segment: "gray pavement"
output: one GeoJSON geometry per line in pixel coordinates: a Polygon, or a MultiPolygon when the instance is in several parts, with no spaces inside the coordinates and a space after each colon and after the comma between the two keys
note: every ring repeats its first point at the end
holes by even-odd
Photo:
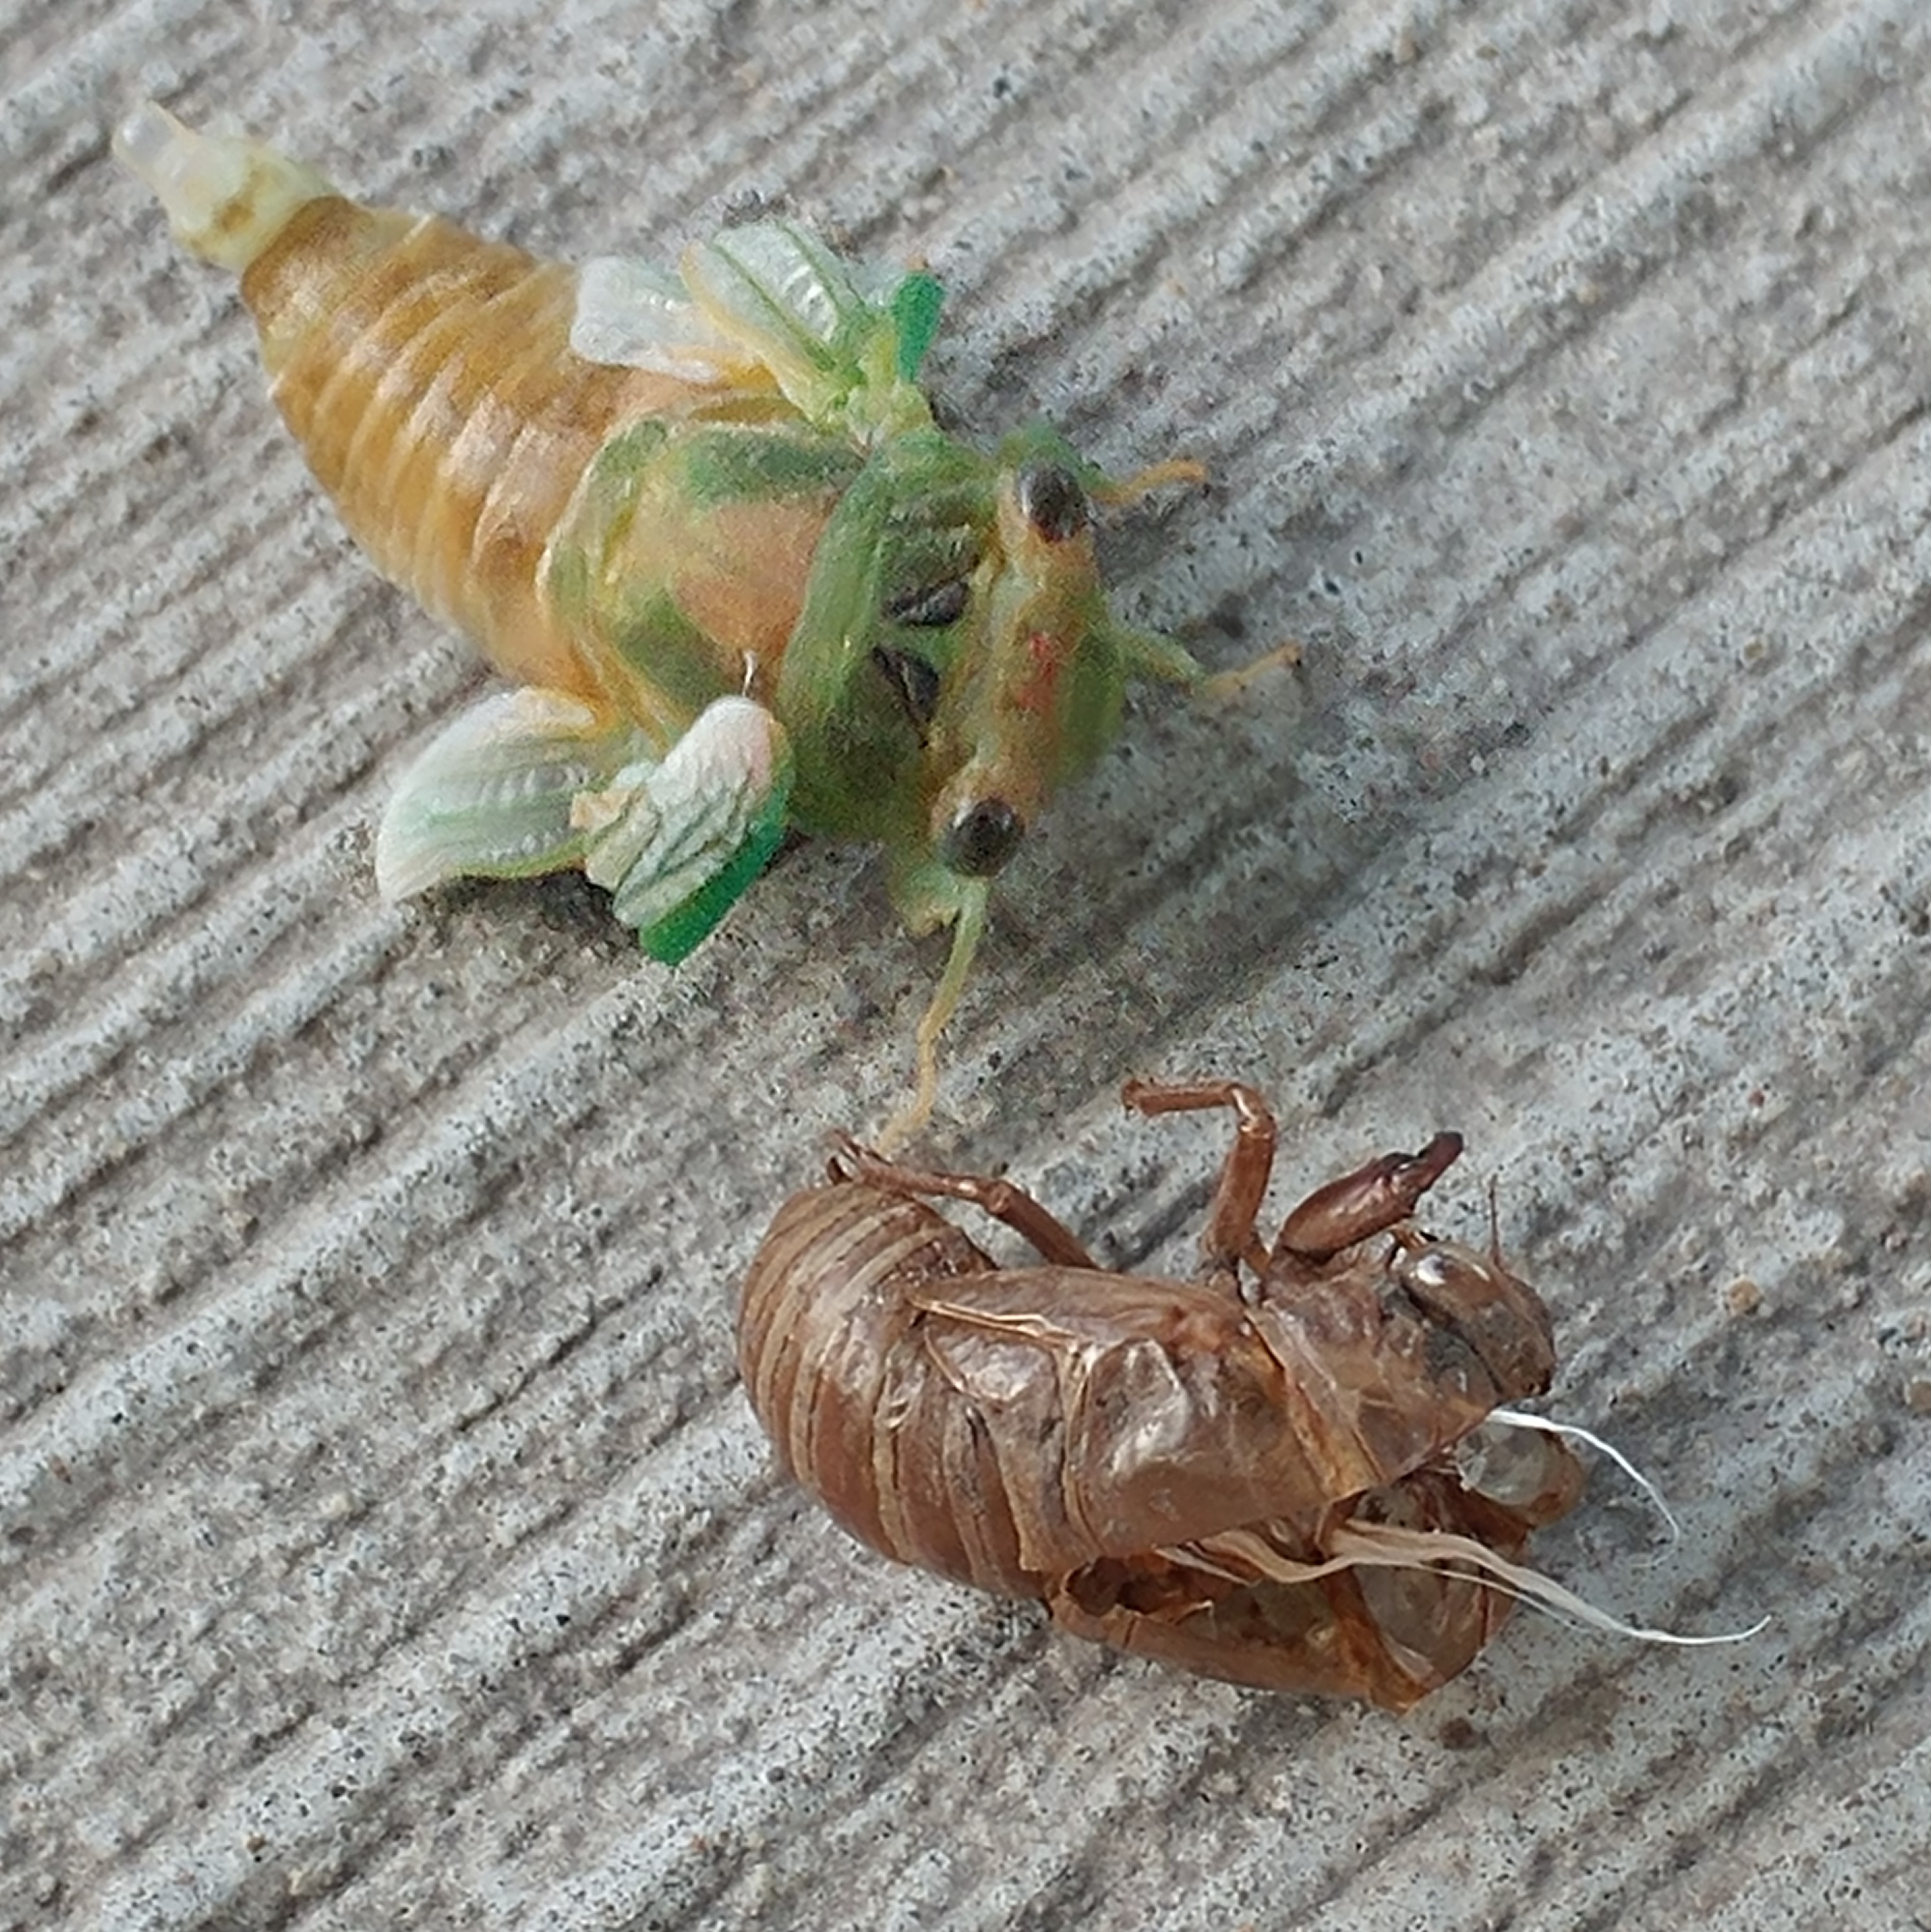
{"type": "Polygon", "coordinates": [[[1913,0],[605,8],[26,4],[0,28],[7,482],[0,495],[0,1927],[1767,1928],[1921,1927],[1931,1833],[1931,14],[1913,0]],[[1539,1560],[1594,1600],[1645,1622],[1769,1628],[1747,1645],[1651,1650],[1519,1616],[1465,1676],[1402,1718],[1182,1678],[1054,1635],[1031,1608],[949,1588],[853,1546],[776,1478],[736,1384],[730,1311],[763,1222],[837,1123],[874,1127],[900,1098],[942,946],[895,926],[875,856],[807,845],[676,973],[640,962],[578,882],[466,888],[385,908],[369,875],[370,828],[402,766],[482,674],[459,641],[383,584],[341,534],[270,409],[231,287],[171,244],[142,193],[109,164],[114,119],[152,94],[270,136],[367,197],[439,210],[543,251],[666,254],[760,195],[865,249],[924,258],[952,292],[933,374],[953,416],[995,434],[1036,411],[1127,471],[1178,452],[1202,460],[1212,485],[1123,519],[1108,540],[1124,605],[1219,665],[1290,635],[1303,667],[1189,710],[1159,693],[1012,868],[922,1149],[928,1156],[1011,1172],[1114,1262],[1184,1272],[1222,1130],[1128,1122],[1116,1100],[1129,1072],[1233,1072],[1273,1094],[1284,1121],[1280,1192],[1458,1127],[1471,1151],[1432,1218],[1478,1239],[1497,1180],[1513,1262],[1555,1310],[1563,1364],[1551,1411],[1613,1436],[1663,1486],[1685,1533],[1675,1546],[1600,1468],[1539,1560]]]}

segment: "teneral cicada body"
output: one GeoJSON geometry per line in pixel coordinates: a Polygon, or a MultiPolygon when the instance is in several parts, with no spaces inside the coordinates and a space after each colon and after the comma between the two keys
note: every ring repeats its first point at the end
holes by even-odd
{"type": "Polygon", "coordinates": [[[1147,1112],[1226,1104],[1240,1122],[1208,1220],[1204,1278],[1183,1282],[1105,1272],[1043,1208],[1006,1182],[909,1170],[842,1142],[826,1186],[781,1207],[755,1258],[742,1294],[738,1350],[746,1392],[787,1466],[850,1532],[889,1556],[997,1592],[1043,1600],[1057,1623],[1081,1635],[1214,1676],[1262,1688],[1354,1696],[1402,1710],[1464,1669],[1507,1617],[1530,1532],[1566,1513],[1581,1492],[1581,1466],[1556,1436],[1486,1424],[1498,1408],[1546,1388],[1555,1360],[1546,1308],[1499,1260],[1423,1232],[1413,1212],[1461,1148],[1447,1134],[1415,1156],[1387,1156],[1311,1195],[1265,1248],[1253,1232],[1274,1151],[1274,1123],[1256,1094],[1232,1083],[1128,1088],[1128,1102],[1147,1112]],[[967,1199],[1018,1232],[1038,1251],[1041,1265],[1002,1268],[929,1204],[933,1196],[967,1199]]]}
{"type": "Polygon", "coordinates": [[[1112,484],[1043,427],[1015,435],[988,456],[937,430],[916,377],[941,299],[933,278],[846,263],[792,224],[753,223],[689,248],[675,278],[623,259],[567,269],[435,220],[358,206],[309,170],[250,141],[200,136],[151,105],[121,130],[117,149],[159,195],[186,246],[238,272],[279,407],[349,526],[385,570],[466,632],[516,689],[487,698],[448,728],[406,776],[378,835],[378,884],[394,897],[456,875],[512,876],[580,866],[655,957],[674,963],[697,944],[759,871],[785,826],[883,844],[895,902],[913,931],[954,926],[952,957],[920,1030],[920,1094],[913,1118],[931,1104],[936,1037],[953,1008],[984,920],[989,886],[1055,789],[1089,766],[1117,728],[1123,686],[1135,676],[1197,682],[1200,669],[1177,645],[1114,622],[1096,571],[1091,506],[1189,472],[1182,464],[1112,484]]]}

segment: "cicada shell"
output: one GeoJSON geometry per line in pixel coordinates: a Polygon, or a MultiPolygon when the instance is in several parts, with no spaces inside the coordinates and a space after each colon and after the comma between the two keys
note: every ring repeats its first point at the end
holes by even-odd
{"type": "Polygon", "coordinates": [[[906,1168],[841,1141],[826,1185],[781,1208],[750,1268],[739,1316],[739,1359],[746,1393],[787,1468],[852,1534],[889,1556],[994,1592],[1044,1601],[1056,1622],[1082,1636],[1249,1686],[1360,1697],[1400,1711],[1463,1670],[1508,1616],[1512,1604],[1481,1564],[1513,1565],[1534,1528],[1565,1514],[1581,1493],[1581,1466],[1555,1436],[1506,1431],[1514,1455],[1474,1460],[1467,1448],[1494,1410],[1546,1388],[1555,1361],[1546,1306],[1499,1258],[1424,1232],[1414,1210],[1462,1147],[1444,1133],[1417,1155],[1388,1155],[1311,1194],[1264,1247],[1254,1233],[1274,1153],[1274,1123],[1257,1094],[1234,1083],[1129,1087],[1127,1102],[1147,1113],[1225,1105],[1240,1124],[1209,1216],[1202,1280],[1171,1281],[1105,1271],[1041,1204],[1004,1181],[906,1168]],[[930,1202],[946,1196],[971,1202],[1021,1234],[1040,1264],[1003,1268],[930,1202]]]}
{"type": "Polygon", "coordinates": [[[1200,668],[1171,641],[1122,626],[1111,615],[1095,559],[1093,507],[1197,472],[1177,462],[1113,483],[1041,426],[983,454],[937,429],[917,376],[942,299],[932,277],[844,261],[801,226],[769,220],[730,229],[686,250],[675,275],[626,258],[559,266],[438,219],[358,205],[310,170],[251,141],[204,137],[150,104],[120,130],[116,151],[157,194],[187,248],[238,273],[277,406],[346,525],[384,571],[469,634],[512,686],[455,720],[404,778],[377,838],[377,882],[392,897],[458,875],[514,876],[580,866],[654,957],[674,964],[699,942],[760,870],[785,827],[882,844],[895,901],[911,931],[954,927],[953,954],[920,1031],[920,1094],[909,1125],[931,1105],[937,1036],[953,1009],[985,916],[988,890],[1057,788],[1087,768],[1118,728],[1123,686],[1137,676],[1197,683],[1200,668]]]}

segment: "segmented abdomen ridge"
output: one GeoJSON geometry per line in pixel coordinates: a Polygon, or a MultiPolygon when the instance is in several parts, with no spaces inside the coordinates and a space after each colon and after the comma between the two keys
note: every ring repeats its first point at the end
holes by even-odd
{"type": "Polygon", "coordinates": [[[574,271],[472,236],[452,224],[325,198],[304,205],[243,277],[243,294],[257,322],[278,407],[347,525],[387,573],[462,628],[513,678],[596,696],[593,682],[544,608],[538,579],[544,549],[595,454],[616,428],[658,402],[664,380],[581,361],[567,349],[577,282],[574,271]]]}
{"type": "Polygon", "coordinates": [[[739,1319],[739,1363],[750,1402],[789,1468],[850,1533],[889,1556],[1000,1594],[1039,1596],[1044,1586],[1021,1565],[1011,1508],[988,1437],[970,1401],[947,1381],[919,1337],[922,1317],[904,1288],[991,1270],[992,1263],[963,1232],[920,1202],[850,1184],[796,1196],[779,1210],[747,1277],[739,1319]]]}

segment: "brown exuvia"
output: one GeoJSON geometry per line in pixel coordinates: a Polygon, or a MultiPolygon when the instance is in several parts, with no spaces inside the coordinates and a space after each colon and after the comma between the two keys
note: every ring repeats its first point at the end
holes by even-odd
{"type": "Polygon", "coordinates": [[[1463,1670],[1510,1614],[1509,1578],[1532,1530],[1567,1512],[1581,1492],[1581,1467],[1559,1439],[1514,1429],[1507,1474],[1478,1468],[1464,1445],[1495,1410],[1546,1388],[1555,1361],[1546,1306],[1500,1259],[1426,1234],[1412,1219],[1417,1203],[1461,1152],[1459,1137],[1442,1133],[1417,1155],[1388,1155],[1316,1190],[1291,1211],[1270,1247],[1254,1231],[1274,1157],[1275,1123],[1260,1096],[1237,1082],[1127,1085],[1126,1102],[1145,1114],[1228,1106],[1238,1126],[1207,1216],[1204,1276],[1191,1283],[1107,1271],[1045,1208],[1006,1181],[901,1167],[841,1138],[823,1186],[782,1205],[752,1263],[739,1312],[739,1364],[751,1401],[787,1467],[849,1532],[890,1557],[1003,1594],[1042,1600],[1058,1624],[1082,1636],[1242,1684],[1363,1698],[1399,1711],[1463,1670]],[[1002,1268],[928,1202],[937,1196],[970,1202],[1027,1240],[1042,1264],[1002,1268]]]}

